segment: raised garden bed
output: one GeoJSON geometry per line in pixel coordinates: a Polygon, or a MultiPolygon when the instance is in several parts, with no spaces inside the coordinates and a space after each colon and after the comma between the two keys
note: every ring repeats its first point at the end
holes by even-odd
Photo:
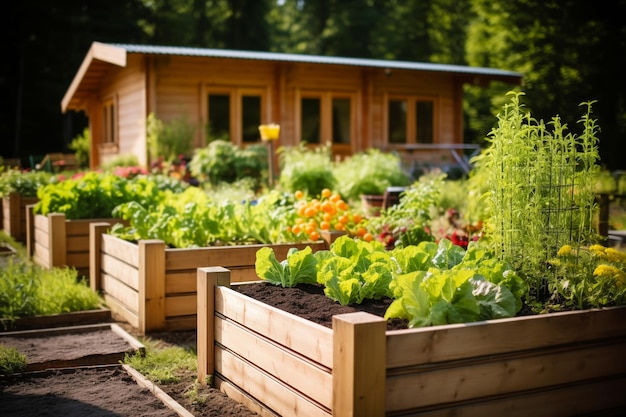
{"type": "MultiPolygon", "coordinates": [[[[498,415],[517,416],[540,415],[565,416],[603,412],[607,415],[619,415],[626,407],[626,356],[626,308],[622,307],[557,313],[415,329],[386,330],[386,323],[381,317],[362,312],[332,316],[332,329],[271,306],[239,292],[236,288],[254,284],[248,283],[230,283],[230,271],[219,267],[198,269],[198,377],[201,382],[206,375],[213,375],[216,386],[233,398],[263,415],[306,416],[354,415],[364,416],[441,415],[470,416],[498,415]]],[[[277,286],[277,291],[288,291],[277,286]]]]}
{"type": "Polygon", "coordinates": [[[0,319],[0,331],[12,331],[41,329],[103,323],[111,322],[111,313],[110,309],[104,307],[99,309],[47,315],[40,315],[27,317],[23,317],[12,320],[6,319],[0,319]]]}
{"type": "Polygon", "coordinates": [[[3,229],[7,234],[20,243],[25,243],[27,235],[26,214],[26,206],[36,204],[39,200],[35,197],[23,197],[20,193],[12,192],[7,196],[2,198],[2,214],[1,216],[3,229]]]}
{"type": "Polygon", "coordinates": [[[62,368],[97,365],[117,364],[128,354],[144,354],[146,348],[118,325],[114,323],[64,327],[59,328],[6,332],[0,333],[0,343],[15,348],[27,357],[27,371],[37,371],[58,368],[62,368]]]}
{"type": "Polygon", "coordinates": [[[110,226],[116,223],[122,223],[121,219],[81,219],[75,220],[67,219],[64,213],[51,213],[47,215],[33,215],[33,205],[28,205],[27,210],[27,237],[26,241],[27,253],[32,256],[35,263],[45,268],[68,266],[76,269],[79,276],[88,276],[90,267],[89,238],[89,224],[94,223],[106,223],[110,226]]]}
{"type": "Polygon", "coordinates": [[[203,267],[225,265],[232,271],[231,278],[235,283],[257,279],[255,271],[256,251],[262,247],[271,246],[274,250],[278,259],[284,259],[291,247],[303,248],[310,245],[314,251],[328,248],[327,243],[322,241],[314,243],[263,245],[224,246],[187,249],[168,248],[162,240],[142,240],[136,243],[126,241],[107,234],[108,223],[91,223],[90,228],[90,250],[92,257],[90,264],[90,285],[93,290],[101,292],[107,305],[115,317],[127,322],[141,333],[159,330],[175,330],[194,329],[197,323],[196,316],[196,285],[197,269],[203,267]]]}
{"type": "Polygon", "coordinates": [[[49,415],[71,417],[87,416],[96,417],[114,416],[121,417],[149,416],[154,417],[192,417],[192,414],[183,408],[165,393],[127,365],[116,364],[96,367],[82,367],[50,370],[11,375],[0,379],[0,398],[3,414],[19,417],[27,417],[44,414],[49,415]]]}

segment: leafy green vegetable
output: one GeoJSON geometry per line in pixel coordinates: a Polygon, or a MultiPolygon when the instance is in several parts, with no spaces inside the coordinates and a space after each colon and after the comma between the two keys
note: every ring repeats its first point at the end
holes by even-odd
{"type": "Polygon", "coordinates": [[[257,251],[255,268],[258,276],[274,285],[280,285],[283,287],[293,287],[301,283],[316,284],[316,268],[317,260],[312,253],[312,249],[308,246],[303,249],[291,248],[288,252],[287,258],[280,263],[276,258],[273,248],[267,247],[262,248],[257,251]]]}
{"type": "Polygon", "coordinates": [[[343,305],[362,303],[366,299],[378,299],[391,295],[390,285],[393,276],[392,271],[396,265],[388,252],[384,248],[381,242],[376,241],[368,242],[353,239],[348,236],[342,236],[333,243],[328,254],[318,253],[318,270],[317,281],[325,286],[325,295],[343,305]]]}
{"type": "Polygon", "coordinates": [[[402,318],[409,320],[409,327],[415,327],[453,323],[461,323],[514,316],[521,308],[521,298],[526,294],[527,286],[505,263],[492,257],[491,253],[480,248],[476,245],[470,245],[467,251],[442,238],[436,249],[426,241],[414,249],[408,248],[394,250],[396,258],[400,259],[399,265],[422,268],[396,275],[391,286],[395,298],[385,314],[385,318],[402,318]],[[416,255],[421,250],[426,251],[422,256],[416,255]],[[409,259],[420,259],[415,263],[410,263],[409,259]]]}

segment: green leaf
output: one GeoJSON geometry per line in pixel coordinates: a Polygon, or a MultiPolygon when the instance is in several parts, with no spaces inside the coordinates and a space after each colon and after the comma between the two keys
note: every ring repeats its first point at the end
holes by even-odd
{"type": "Polygon", "coordinates": [[[276,258],[273,248],[269,247],[263,247],[257,251],[256,255],[255,270],[257,275],[262,279],[269,282],[274,285],[280,285],[285,287],[289,280],[288,277],[288,267],[287,263],[281,263],[276,258]]]}

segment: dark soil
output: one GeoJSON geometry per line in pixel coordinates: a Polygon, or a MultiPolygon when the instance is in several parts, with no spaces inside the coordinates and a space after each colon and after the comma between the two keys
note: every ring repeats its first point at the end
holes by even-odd
{"type": "MultiPolygon", "coordinates": [[[[68,417],[84,415],[130,417],[146,415],[155,416],[177,415],[169,409],[161,407],[162,402],[147,389],[139,387],[130,376],[122,370],[92,368],[88,370],[77,370],[73,372],[51,371],[25,377],[10,377],[0,378],[0,401],[4,416],[62,415],[68,417]]],[[[361,311],[366,311],[382,317],[391,300],[368,301],[358,307],[342,306],[324,295],[322,286],[302,285],[297,288],[281,288],[263,282],[242,286],[232,286],[241,292],[263,302],[325,326],[332,327],[332,315],[361,311]]],[[[44,340],[12,340],[14,345],[28,355],[29,362],[64,359],[107,353],[107,346],[116,350],[119,337],[112,332],[94,333],[49,337],[44,340]],[[38,348],[37,344],[44,344],[46,348],[38,348]]],[[[171,398],[196,417],[250,417],[258,415],[231,399],[219,390],[209,387],[199,387],[196,397],[203,400],[201,405],[185,394],[195,386],[196,374],[180,374],[181,382],[158,386],[171,398]]],[[[174,345],[196,349],[196,331],[176,331],[152,333],[145,336],[164,346],[174,345]]],[[[406,323],[400,320],[393,320],[388,323],[388,329],[406,328],[406,323]]],[[[139,338],[134,330],[126,323],[117,323],[129,333],[139,338]]]]}

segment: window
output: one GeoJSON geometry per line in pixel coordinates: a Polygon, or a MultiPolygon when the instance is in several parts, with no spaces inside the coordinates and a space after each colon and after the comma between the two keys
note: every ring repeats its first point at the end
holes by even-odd
{"type": "Polygon", "coordinates": [[[301,103],[301,141],[305,142],[308,144],[320,144],[321,140],[321,98],[302,98],[301,103]]]}
{"type": "Polygon", "coordinates": [[[299,133],[300,141],[309,144],[323,144],[330,142],[334,148],[350,146],[352,141],[354,112],[353,105],[354,95],[329,92],[304,92],[300,95],[299,104],[299,133]]]}
{"type": "Polygon", "coordinates": [[[394,97],[387,100],[387,139],[389,144],[397,144],[399,145],[411,143],[426,144],[433,143],[434,139],[434,100],[411,97],[406,97],[398,98],[394,97]]]}
{"type": "Polygon", "coordinates": [[[263,123],[263,116],[265,112],[265,91],[260,89],[251,89],[227,88],[208,92],[207,107],[207,132],[208,140],[214,140],[219,139],[228,140],[238,145],[257,142],[260,138],[258,127],[263,123]]]}
{"type": "Polygon", "coordinates": [[[116,115],[114,102],[113,98],[104,102],[103,107],[103,114],[102,118],[103,126],[103,143],[109,143],[111,144],[116,143],[116,115]]]}

